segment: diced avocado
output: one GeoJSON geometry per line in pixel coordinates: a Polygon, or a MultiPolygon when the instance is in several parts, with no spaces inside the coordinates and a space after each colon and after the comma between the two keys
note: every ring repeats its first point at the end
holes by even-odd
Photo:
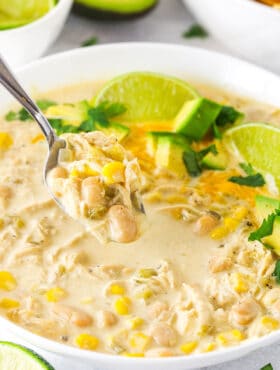
{"type": "Polygon", "coordinates": [[[155,159],[156,157],[156,166],[166,168],[177,175],[182,176],[186,175],[186,169],[183,160],[183,155],[184,151],[189,150],[189,145],[180,141],[175,138],[171,136],[160,136],[158,138],[156,154],[155,159]]]}
{"type": "Polygon", "coordinates": [[[118,123],[115,123],[111,122],[108,127],[104,127],[100,126],[99,129],[101,131],[105,133],[103,134],[110,135],[115,135],[120,143],[122,141],[129,135],[130,131],[129,127],[126,126],[118,123]]]}
{"type": "Polygon", "coordinates": [[[88,113],[89,105],[86,101],[82,101],[74,104],[63,104],[55,105],[48,107],[45,113],[46,117],[52,119],[61,119],[63,120],[63,124],[67,125],[67,124],[75,126],[78,126],[84,121],[88,118],[88,113]]]}
{"type": "MultiPolygon", "coordinates": [[[[277,209],[279,209],[280,207],[280,200],[278,199],[267,197],[263,195],[256,195],[255,199],[256,205],[256,217],[259,223],[259,224],[277,209]]],[[[279,240],[279,245],[280,243],[280,238],[279,240]]]]}
{"type": "Polygon", "coordinates": [[[203,98],[197,98],[192,100],[185,103],[179,112],[175,119],[174,124],[174,131],[183,134],[192,139],[197,141],[202,139],[208,131],[210,127],[214,122],[222,109],[221,105],[207,99],[203,98]]]}
{"type": "Polygon", "coordinates": [[[221,170],[225,170],[228,164],[229,160],[228,156],[225,150],[218,140],[216,140],[215,143],[218,153],[217,155],[216,155],[211,152],[208,153],[202,160],[201,164],[205,167],[210,169],[221,170]]]}
{"type": "Polygon", "coordinates": [[[112,20],[126,19],[135,17],[144,14],[153,8],[157,4],[158,0],[75,0],[74,6],[74,10],[78,13],[85,16],[93,18],[112,20]]]}
{"type": "Polygon", "coordinates": [[[159,131],[154,131],[152,132],[148,132],[147,135],[147,152],[152,156],[156,155],[155,154],[157,149],[158,139],[162,137],[170,137],[171,140],[182,144],[188,146],[189,142],[189,140],[184,136],[180,134],[177,134],[173,132],[159,131]]]}
{"type": "Polygon", "coordinates": [[[263,238],[262,241],[265,245],[269,247],[279,256],[280,256],[280,216],[276,216],[274,220],[272,234],[268,236],[263,238]]]}

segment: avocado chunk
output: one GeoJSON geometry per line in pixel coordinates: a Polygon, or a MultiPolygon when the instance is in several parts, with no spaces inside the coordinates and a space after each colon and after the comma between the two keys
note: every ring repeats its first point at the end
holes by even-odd
{"type": "Polygon", "coordinates": [[[271,248],[272,248],[273,252],[280,256],[280,216],[276,216],[273,223],[273,227],[272,234],[263,238],[262,241],[265,245],[271,248]]]}
{"type": "Polygon", "coordinates": [[[74,10],[78,13],[87,17],[108,20],[113,20],[128,19],[143,15],[155,7],[159,0],[75,0],[74,6],[74,10]]]}
{"type": "Polygon", "coordinates": [[[75,126],[78,126],[84,121],[88,118],[88,110],[90,106],[89,105],[86,101],[82,101],[74,104],[65,104],[53,105],[47,108],[47,109],[45,113],[46,117],[50,119],[61,119],[63,120],[63,124],[67,125],[67,124],[75,126]]]}
{"type": "Polygon", "coordinates": [[[171,132],[161,131],[155,131],[151,132],[148,132],[147,137],[147,151],[149,155],[154,156],[156,152],[158,144],[158,139],[162,137],[169,137],[171,141],[175,141],[184,145],[188,146],[189,142],[189,141],[185,136],[171,132]]]}
{"type": "Polygon", "coordinates": [[[211,126],[215,121],[219,114],[222,108],[221,105],[207,99],[203,98],[198,98],[192,100],[185,103],[175,118],[174,125],[174,131],[185,135],[193,140],[198,141],[202,139],[208,131],[211,126]]]}
{"type": "Polygon", "coordinates": [[[181,177],[186,174],[186,169],[183,160],[183,153],[190,149],[189,145],[185,142],[175,136],[165,135],[167,136],[159,136],[157,140],[157,148],[155,156],[155,161],[157,166],[165,168],[169,170],[173,173],[181,177]]]}
{"type": "Polygon", "coordinates": [[[203,158],[201,162],[202,166],[208,168],[208,169],[221,170],[225,170],[228,164],[229,160],[228,156],[225,150],[219,141],[216,140],[214,143],[216,146],[218,153],[216,155],[211,152],[210,152],[203,158]]]}
{"type": "MultiPolygon", "coordinates": [[[[280,208],[280,200],[278,199],[267,197],[263,195],[256,195],[255,199],[256,205],[256,215],[257,221],[258,221],[260,225],[264,219],[265,219],[276,210],[280,208]]],[[[280,243],[280,238],[279,240],[279,245],[280,243]]]]}
{"type": "Polygon", "coordinates": [[[129,127],[126,126],[118,123],[112,122],[111,122],[108,127],[101,127],[103,126],[98,127],[99,130],[103,132],[104,132],[105,135],[112,135],[116,136],[119,142],[123,141],[128,135],[129,135],[130,131],[129,127]]]}

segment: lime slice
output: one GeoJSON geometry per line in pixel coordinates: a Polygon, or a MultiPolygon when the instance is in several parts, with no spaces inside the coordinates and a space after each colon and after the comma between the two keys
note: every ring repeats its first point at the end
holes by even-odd
{"type": "Polygon", "coordinates": [[[224,135],[224,139],[229,145],[230,150],[239,156],[240,159],[249,163],[258,171],[264,174],[268,173],[274,176],[276,183],[280,189],[280,129],[265,123],[247,123],[228,130],[224,135]]]}
{"type": "Polygon", "coordinates": [[[17,344],[9,342],[0,342],[0,369],[13,370],[55,370],[50,364],[37,354],[31,350],[17,344]]]}
{"type": "Polygon", "coordinates": [[[30,0],[26,1],[18,0],[0,0],[0,30],[11,28],[18,27],[31,22],[41,17],[51,10],[56,4],[57,0],[30,0]]]}
{"type": "Polygon", "coordinates": [[[97,105],[102,102],[107,101],[111,103],[116,102],[124,104],[128,110],[121,116],[124,120],[129,122],[155,120],[168,120],[174,118],[184,103],[199,96],[199,95],[192,87],[182,80],[158,74],[143,72],[134,72],[117,77],[106,84],[97,95],[94,102],[97,105]]]}

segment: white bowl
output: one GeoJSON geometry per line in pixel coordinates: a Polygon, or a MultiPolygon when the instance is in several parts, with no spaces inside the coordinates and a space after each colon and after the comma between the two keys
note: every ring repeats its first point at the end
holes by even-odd
{"type": "MultiPolygon", "coordinates": [[[[100,81],[109,79],[119,74],[137,70],[153,71],[168,74],[192,81],[202,82],[268,103],[280,106],[280,78],[253,65],[228,56],[200,49],[174,45],[130,43],[91,47],[79,49],[45,58],[18,70],[18,78],[29,91],[45,92],[51,89],[87,81],[100,81]]],[[[245,341],[239,346],[225,349],[210,353],[170,358],[150,359],[128,358],[97,353],[67,346],[44,338],[34,334],[0,317],[0,324],[2,331],[12,332],[20,338],[42,349],[57,353],[68,359],[75,358],[79,364],[87,364],[90,369],[94,367],[106,370],[168,370],[172,369],[183,370],[194,368],[199,368],[238,358],[248,353],[264,346],[280,340],[280,331],[276,331],[265,337],[245,341]]],[[[0,105],[2,113],[15,102],[4,89],[0,89],[0,105]]]]}
{"type": "Polygon", "coordinates": [[[43,55],[43,54],[54,41],[60,32],[70,11],[73,0],[59,0],[58,4],[45,15],[37,20],[24,26],[12,29],[4,30],[0,31],[0,54],[13,66],[19,66],[38,58],[43,55]]]}
{"type": "Polygon", "coordinates": [[[264,5],[253,0],[183,0],[199,22],[218,40],[237,55],[242,56],[251,61],[254,61],[262,65],[280,72],[280,10],[264,5]]]}

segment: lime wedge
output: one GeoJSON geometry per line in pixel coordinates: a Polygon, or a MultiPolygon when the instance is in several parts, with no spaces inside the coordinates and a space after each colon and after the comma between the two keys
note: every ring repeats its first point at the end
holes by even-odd
{"type": "Polygon", "coordinates": [[[8,342],[0,342],[0,369],[13,370],[54,370],[54,368],[41,357],[33,351],[22,346],[14,343],[8,342]]]}
{"type": "Polygon", "coordinates": [[[33,21],[41,17],[51,10],[56,4],[57,0],[30,0],[26,1],[18,0],[0,0],[0,30],[18,27],[24,25],[33,21]]]}
{"type": "Polygon", "coordinates": [[[249,163],[258,171],[264,174],[270,173],[274,177],[279,189],[280,187],[280,129],[265,123],[247,123],[230,129],[225,133],[224,138],[230,150],[239,157],[239,159],[249,163]]]}
{"type": "Polygon", "coordinates": [[[158,74],[143,72],[133,72],[118,77],[108,82],[101,90],[93,101],[97,105],[105,101],[112,103],[116,102],[124,104],[128,110],[121,116],[124,120],[129,122],[155,120],[166,120],[173,119],[186,101],[200,96],[191,86],[184,81],[174,78],[158,74]]]}

